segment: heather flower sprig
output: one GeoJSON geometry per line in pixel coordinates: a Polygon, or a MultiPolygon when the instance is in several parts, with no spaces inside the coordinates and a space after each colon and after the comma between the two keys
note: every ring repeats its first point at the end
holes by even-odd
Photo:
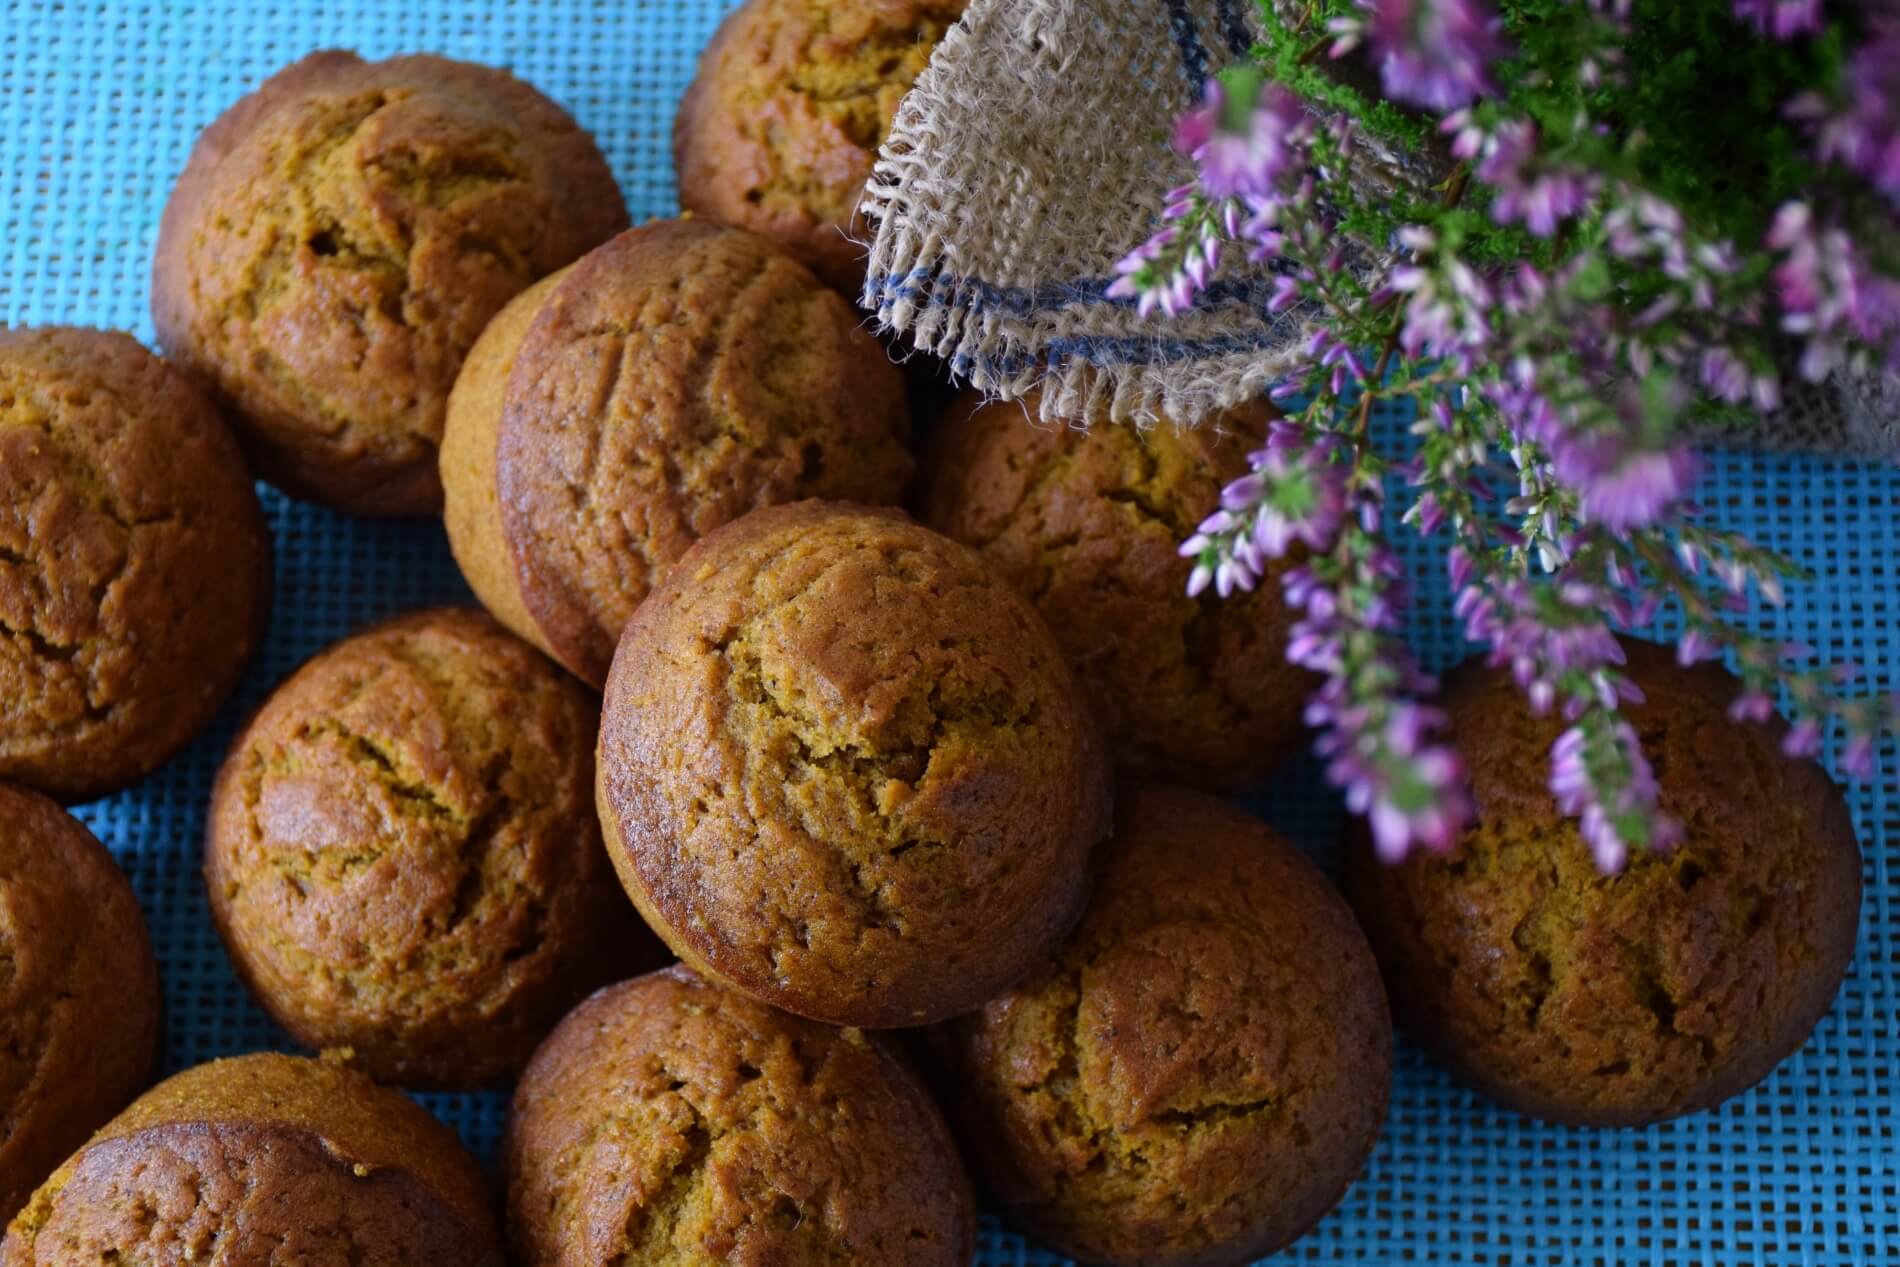
{"type": "Polygon", "coordinates": [[[1290,604],[1300,613],[1289,639],[1288,658],[1322,678],[1304,717],[1320,734],[1316,745],[1331,781],[1345,791],[1349,809],[1367,818],[1379,855],[1396,860],[1416,846],[1443,851],[1470,819],[1458,757],[1441,739],[1443,717],[1418,701],[1433,685],[1419,670],[1400,636],[1403,570],[1383,536],[1386,463],[1358,436],[1335,427],[1339,412],[1310,408],[1272,427],[1267,448],[1253,456],[1254,472],[1226,490],[1222,506],[1181,549],[1196,562],[1190,583],[1192,593],[1214,585],[1222,595],[1258,584],[1269,562],[1301,549],[1304,557],[1281,578],[1290,604]]]}
{"type": "Polygon", "coordinates": [[[1681,616],[1683,661],[1729,653],[1744,681],[1736,716],[1764,717],[1778,691],[1794,712],[1788,750],[1811,754],[1829,723],[1843,728],[1842,768],[1855,775],[1870,768],[1875,735],[1900,723],[1895,697],[1850,695],[1852,668],[1798,665],[1807,655],[1741,625],[1752,597],[1777,605],[1799,573],[1787,560],[1700,520],[1693,498],[1696,429],[1778,407],[1789,371],[1809,379],[1900,370],[1900,243],[1888,202],[1900,195],[1900,24],[1874,18],[1868,43],[1843,58],[1819,4],[1794,0],[1391,0],[1315,0],[1289,25],[1270,6],[1263,60],[1302,97],[1248,65],[1223,74],[1175,137],[1200,177],[1172,194],[1157,234],[1125,261],[1109,295],[1172,314],[1198,302],[1218,268],[1242,258],[1271,268],[1270,310],[1310,322],[1301,364],[1273,393],[1296,408],[1182,551],[1196,561],[1190,588],[1227,594],[1257,585],[1290,549],[1309,553],[1281,577],[1300,619],[1288,655],[1323,678],[1310,710],[1330,776],[1369,819],[1383,856],[1450,843],[1471,811],[1418,672],[1397,634],[1404,586],[1385,526],[1451,535],[1451,583],[1466,635],[1512,671],[1533,707],[1569,723],[1552,753],[1551,788],[1605,870],[1676,840],[1636,734],[1619,712],[1633,696],[1615,630],[1642,627],[1667,608],[1681,616]],[[1459,165],[1430,202],[1369,203],[1350,176],[1357,128],[1371,128],[1384,144],[1427,145],[1414,120],[1391,103],[1433,111],[1459,165]],[[1747,83],[1805,84],[1785,117],[1729,130],[1718,116],[1687,139],[1655,125],[1689,115],[1711,89],[1683,76],[1675,57],[1685,35],[1729,41],[1708,64],[1747,83]],[[1390,101],[1369,100],[1310,71],[1316,54],[1370,56],[1390,101]],[[1408,454],[1382,453],[1368,423],[1376,406],[1402,398],[1418,407],[1408,454]],[[1709,192],[1738,173],[1759,183],[1764,208],[1709,192]],[[1411,499],[1389,514],[1388,485],[1411,499]]]}

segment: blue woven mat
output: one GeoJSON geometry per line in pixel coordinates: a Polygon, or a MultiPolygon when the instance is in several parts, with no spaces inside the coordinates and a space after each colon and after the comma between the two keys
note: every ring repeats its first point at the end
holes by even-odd
{"type": "MultiPolygon", "coordinates": [[[[1881,780],[1850,791],[1868,869],[1859,954],[1837,1002],[1808,1044],[1760,1087],[1713,1112],[1647,1130],[1603,1132],[1549,1127],[1488,1106],[1403,1047],[1389,1122],[1368,1170],[1337,1212],[1275,1262],[1558,1264],[1882,1264],[1900,1261],[1900,882],[1900,767],[1891,742],[1881,750],[1881,780]]],[[[443,0],[225,0],[215,3],[0,3],[0,322],[120,326],[150,340],[146,274],[159,211],[196,131],[269,72],[318,46],[352,47],[371,57],[422,50],[506,65],[562,101],[602,141],[637,220],[675,207],[667,140],[673,108],[724,0],[583,0],[466,4],[443,0]]],[[[238,985],[209,921],[198,873],[199,843],[210,780],[237,721],[306,656],[368,621],[418,605],[468,598],[437,525],[360,521],[290,502],[265,496],[277,543],[277,604],[265,650],[217,724],[165,769],[132,791],[78,811],[128,868],[152,924],[167,991],[167,1068],[285,1042],[238,985]]],[[[1830,656],[1860,659],[1883,689],[1900,688],[1900,473],[1837,461],[1716,456],[1704,492],[1708,506],[1828,575],[1773,624],[1830,656]]],[[[1253,801],[1259,812],[1323,854],[1338,819],[1335,805],[1313,796],[1311,771],[1295,771],[1253,801]]],[[[1461,654],[1435,555],[1413,547],[1409,559],[1425,593],[1411,632],[1426,661],[1439,667],[1461,654]]],[[[498,1095],[424,1097],[491,1162],[506,1102],[498,1095]]],[[[986,1220],[982,1265],[1057,1263],[986,1220]]]]}

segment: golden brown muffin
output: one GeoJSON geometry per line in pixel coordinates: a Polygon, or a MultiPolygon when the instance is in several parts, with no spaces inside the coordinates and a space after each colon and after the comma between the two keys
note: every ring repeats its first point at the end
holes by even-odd
{"type": "Polygon", "coordinates": [[[200,1065],[168,1079],[132,1104],[64,1164],[33,1196],[0,1243],[0,1267],[105,1267],[109,1264],[297,1264],[301,1267],[502,1267],[502,1255],[480,1172],[452,1133],[409,1099],[339,1065],[277,1054],[257,1054],[200,1065]]]}
{"type": "Polygon", "coordinates": [[[765,1001],[818,1020],[870,1026],[922,1025],[979,1004],[1051,953],[1085,902],[1088,852],[1109,830],[1108,759],[1074,679],[1041,619],[970,551],[887,510],[806,501],[757,511],[705,537],[668,571],[626,629],[606,691],[598,771],[601,823],[624,884],[651,924],[687,963],[765,1001]]]}
{"type": "Polygon", "coordinates": [[[474,590],[501,620],[597,688],[603,685],[621,630],[662,571],[701,535],[757,506],[814,497],[890,503],[901,495],[911,471],[903,378],[844,302],[786,254],[759,236],[698,221],[658,221],[623,234],[515,299],[477,343],[451,397],[442,461],[450,542],[474,590]]]}
{"type": "Polygon", "coordinates": [[[604,989],[569,1015],[536,1055],[516,1092],[506,1148],[510,1236],[521,1267],[685,1267],[689,1264],[875,1264],[879,1267],[964,1267],[974,1247],[974,1208],[966,1177],[942,1120],[916,1077],[882,1038],[799,1019],[705,983],[681,966],[604,989]]]}
{"type": "Polygon", "coordinates": [[[765,235],[787,246],[829,284],[855,297],[864,280],[865,254],[856,206],[900,103],[928,62],[938,42],[962,14],[968,0],[749,0],[726,19],[706,49],[676,118],[673,145],[682,207],[765,235]]]}
{"type": "Polygon", "coordinates": [[[1448,857],[1419,857],[1391,869],[1378,863],[1361,832],[1348,855],[1348,892],[1380,957],[1400,1021],[1439,1060],[1499,1103],[1535,1116],[1581,1125],[1636,1125],[1707,1109],[1754,1084],[1800,1045],[1825,1012],[1853,955],[1860,897],[1860,857],[1843,799],[1816,763],[1787,759],[1778,747],[1786,725],[1733,723],[1725,712],[1738,684],[1720,666],[1679,667],[1668,649],[1626,639],[1629,677],[1646,693],[1646,703],[1625,707],[1660,785],[1660,804],[1687,830],[1684,842],[1666,854],[1640,853],[1617,876],[1600,875],[1574,821],[1561,814],[1547,790],[1549,751],[1566,723],[1532,715],[1507,670],[1470,662],[1446,678],[1444,705],[1471,777],[1478,820],[1448,857]]]}
{"type": "Polygon", "coordinates": [[[1334,1206],[1362,1169],[1383,1123],[1391,1073],[1392,1026],[1373,957],[1343,900],[1293,846],[1241,811],[1201,793],[1139,785],[1124,792],[1089,910],[1052,965],[940,1033],[977,1174],[1011,1215],[1040,1238],[1085,1261],[1160,1267],[1246,1263],[1294,1241],[1334,1206]]]}
{"type": "Polygon", "coordinates": [[[150,939],[131,888],[102,845],[80,824],[39,794],[0,784],[0,1229],[55,1166],[143,1087],[152,1070],[159,1030],[159,986],[150,939]]]}
{"type": "Polygon", "coordinates": [[[316,52],[277,74],[218,118],[200,138],[163,215],[154,266],[152,312],[162,346],[231,403],[251,458],[265,477],[295,495],[366,514],[430,513],[440,506],[437,454],[446,400],[462,360],[486,324],[515,294],[627,226],[625,208],[607,165],[589,137],[555,104],[505,71],[423,55],[365,63],[349,52],[316,52]]]}
{"type": "Polygon", "coordinates": [[[25,783],[66,802],[88,800],[127,785],[159,766],[208,722],[237,682],[262,637],[270,593],[270,540],[253,484],[230,434],[209,402],[186,379],[123,333],[57,328],[0,330],[0,778],[25,783]]]}
{"type": "Polygon", "coordinates": [[[659,950],[619,893],[605,859],[590,795],[597,710],[589,694],[480,612],[441,609],[406,615],[329,648],[281,685],[234,745],[216,784],[207,836],[205,872],[214,916],[241,974],[269,1011],[299,1040],[316,1049],[349,1048],[362,1069],[394,1083],[474,1087],[518,1072],[542,1036],[577,999],[641,961],[657,962],[659,950]]]}
{"type": "Polygon", "coordinates": [[[934,528],[973,547],[1038,606],[1075,666],[1126,771],[1230,791],[1259,778],[1301,741],[1303,704],[1316,681],[1284,658],[1293,615],[1284,601],[1277,567],[1250,594],[1187,596],[1191,564],[1178,547],[1219,504],[1221,488],[1249,470],[1247,455],[1263,446],[1270,413],[1264,405],[1233,410],[1205,428],[1185,431],[1169,423],[1143,430],[1098,419],[1088,430],[1034,424],[1035,400],[986,404],[974,394],[952,409],[934,436],[922,517],[934,528]]]}

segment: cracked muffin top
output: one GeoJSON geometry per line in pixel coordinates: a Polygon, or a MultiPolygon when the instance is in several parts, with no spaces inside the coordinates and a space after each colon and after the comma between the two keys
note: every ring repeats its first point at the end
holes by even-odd
{"type": "Polygon", "coordinates": [[[1860,897],[1860,856],[1843,798],[1818,765],[1780,753],[1784,723],[1734,723],[1725,711],[1739,684],[1718,665],[1679,668],[1670,649],[1626,639],[1627,673],[1647,699],[1624,708],[1658,779],[1661,809],[1683,825],[1687,838],[1667,854],[1638,853],[1619,876],[1600,875],[1574,821],[1561,814],[1548,791],[1549,750],[1567,723],[1531,714],[1508,670],[1470,662],[1446,677],[1444,705],[1471,779],[1478,820],[1448,857],[1419,857],[1391,869],[1378,863],[1362,834],[1349,852],[1348,891],[1380,957],[1402,1025],[1443,1062],[1494,1100],[1531,1115],[1578,1124],[1637,1125],[1709,1108],[1754,1084],[1801,1044],[1828,1007],[1853,955],[1860,897]]]}
{"type": "Polygon", "coordinates": [[[204,867],[213,915],[241,974],[270,1012],[299,1040],[316,1049],[348,1048],[359,1067],[387,1081],[424,1086],[477,1086],[515,1073],[559,1016],[588,990],[656,957],[657,947],[619,893],[603,854],[591,794],[596,707],[586,691],[479,612],[440,608],[392,620],[323,651],[277,689],[234,745],[214,789],[204,867]]]}
{"type": "Polygon", "coordinates": [[[462,360],[486,324],[515,294],[627,226],[625,208],[607,165],[589,137],[554,103],[504,71],[426,55],[366,63],[349,52],[317,52],[278,73],[216,120],[199,139],[162,218],[154,265],[152,312],[162,346],[228,401],[259,473],[292,494],[361,513],[426,513],[440,506],[437,454],[446,400],[462,360]]]}
{"type": "Polygon", "coordinates": [[[502,1257],[481,1174],[452,1132],[403,1095],[380,1087],[360,1073],[325,1062],[265,1053],[212,1062],[173,1076],[138,1099],[65,1163],[33,1196],[0,1243],[0,1267],[106,1267],[110,1264],[295,1262],[306,1267],[501,1267],[502,1257]]]}
{"type": "Polygon", "coordinates": [[[930,1023],[982,1002],[1045,958],[1076,918],[1086,894],[1088,851],[1108,833],[1107,756],[1074,679],[1041,618],[972,552],[888,510],[806,501],[757,511],[708,535],[671,568],[626,629],[607,687],[600,747],[599,801],[610,853],[633,900],[684,961],[767,1002],[831,1023],[890,1026],[930,1023]]]}
{"type": "Polygon", "coordinates": [[[951,1074],[957,1118],[979,1182],[1030,1232],[1083,1261],[1174,1267],[1247,1263],[1294,1241],[1334,1206],[1360,1171],[1383,1123],[1390,1080],[1392,1028],[1373,958],[1343,901],[1310,862],[1263,824],[1224,802],[1187,790],[1140,784],[1124,790],[1087,914],[1052,963],[1023,983],[938,1032],[951,1074]]]}
{"type": "Polygon", "coordinates": [[[465,574],[491,612],[597,688],[603,684],[621,631],[662,570],[702,535],[756,507],[814,497],[881,503],[898,499],[912,472],[903,377],[844,301],[779,248],[753,234],[692,220],[657,221],[621,235],[515,299],[476,344],[451,397],[442,464],[449,535],[465,574]]]}
{"type": "Polygon", "coordinates": [[[1221,488],[1249,471],[1248,454],[1264,445],[1270,413],[1264,404],[1234,409],[1208,426],[1187,431],[1165,421],[1144,430],[1099,419],[1086,429],[1037,424],[1034,395],[1019,404],[966,396],[934,433],[922,517],[934,528],[976,549],[1039,608],[1076,668],[1125,771],[1230,791],[1259,778],[1300,743],[1304,702],[1315,681],[1284,658],[1293,615],[1283,600],[1279,564],[1248,594],[1187,596],[1192,562],[1179,556],[1179,546],[1220,503],[1221,488]]]}
{"type": "Polygon", "coordinates": [[[82,825],[38,794],[0,784],[0,1230],[46,1176],[143,1086],[152,1072],[159,1030],[159,985],[150,938],[130,886],[104,848],[82,825]]]}
{"type": "Polygon", "coordinates": [[[943,1122],[917,1078],[884,1041],[862,1032],[812,1023],[707,984],[683,967],[676,967],[605,989],[575,1010],[543,1045],[517,1088],[505,1148],[510,1236],[521,1267],[593,1267],[624,1262],[663,1267],[714,1262],[811,1267],[842,1263],[903,1267],[964,1267],[974,1249],[974,1207],[966,1177],[943,1122]]]}
{"type": "Polygon", "coordinates": [[[753,230],[786,245],[830,285],[854,296],[864,281],[865,253],[856,207],[900,102],[929,62],[936,45],[961,16],[968,0],[749,0],[726,19],[703,53],[696,78],[683,99],[675,124],[673,146],[682,207],[753,230]]]}
{"type": "Polygon", "coordinates": [[[117,790],[155,769],[207,723],[235,685],[261,638],[270,591],[270,542],[254,487],[237,447],[209,401],[178,373],[124,334],[66,328],[0,330],[0,778],[20,782],[70,804],[117,790]]]}

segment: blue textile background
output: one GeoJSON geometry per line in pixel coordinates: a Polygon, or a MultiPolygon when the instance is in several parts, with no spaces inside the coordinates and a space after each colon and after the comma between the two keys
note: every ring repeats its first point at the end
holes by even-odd
{"type": "MultiPolygon", "coordinates": [[[[1895,895],[1900,763],[1887,743],[1878,781],[1850,790],[1868,881],[1859,952],[1842,994],[1807,1046],[1761,1086],[1712,1112],[1646,1130],[1592,1131],[1546,1126],[1487,1105],[1402,1045],[1389,1123],[1366,1173],[1332,1217],[1275,1262],[1571,1264],[1882,1264],[1900,1261],[1900,905],[1895,895]]],[[[198,129],[269,72],[319,46],[352,47],[371,57],[426,50],[508,66],[564,103],[602,142],[637,220],[675,208],[667,139],[675,103],[726,0],[547,0],[477,4],[448,0],[0,1],[0,321],[123,327],[150,341],[146,274],[160,207],[198,129]]],[[[467,599],[437,524],[356,520],[265,494],[277,546],[277,603],[264,652],[216,724],[166,768],[131,791],[77,811],[129,869],[154,931],[167,993],[167,1069],[284,1041],[238,984],[208,919],[197,866],[209,782],[236,723],[303,658],[364,623],[420,604],[467,599]]],[[[1900,688],[1900,561],[1894,548],[1900,472],[1839,461],[1724,455],[1712,457],[1704,498],[1712,512],[1805,560],[1825,577],[1772,622],[1829,656],[1859,659],[1884,689],[1900,688]]],[[[1339,814],[1308,769],[1294,771],[1252,800],[1257,810],[1324,855],[1339,814]]],[[[1461,654],[1435,555],[1412,544],[1408,554],[1423,590],[1411,632],[1427,663],[1441,667],[1461,654]]],[[[423,1097],[490,1161],[506,1107],[501,1095],[423,1097]]],[[[1050,1264],[1058,1261],[986,1220],[982,1264],[1050,1264]]]]}

